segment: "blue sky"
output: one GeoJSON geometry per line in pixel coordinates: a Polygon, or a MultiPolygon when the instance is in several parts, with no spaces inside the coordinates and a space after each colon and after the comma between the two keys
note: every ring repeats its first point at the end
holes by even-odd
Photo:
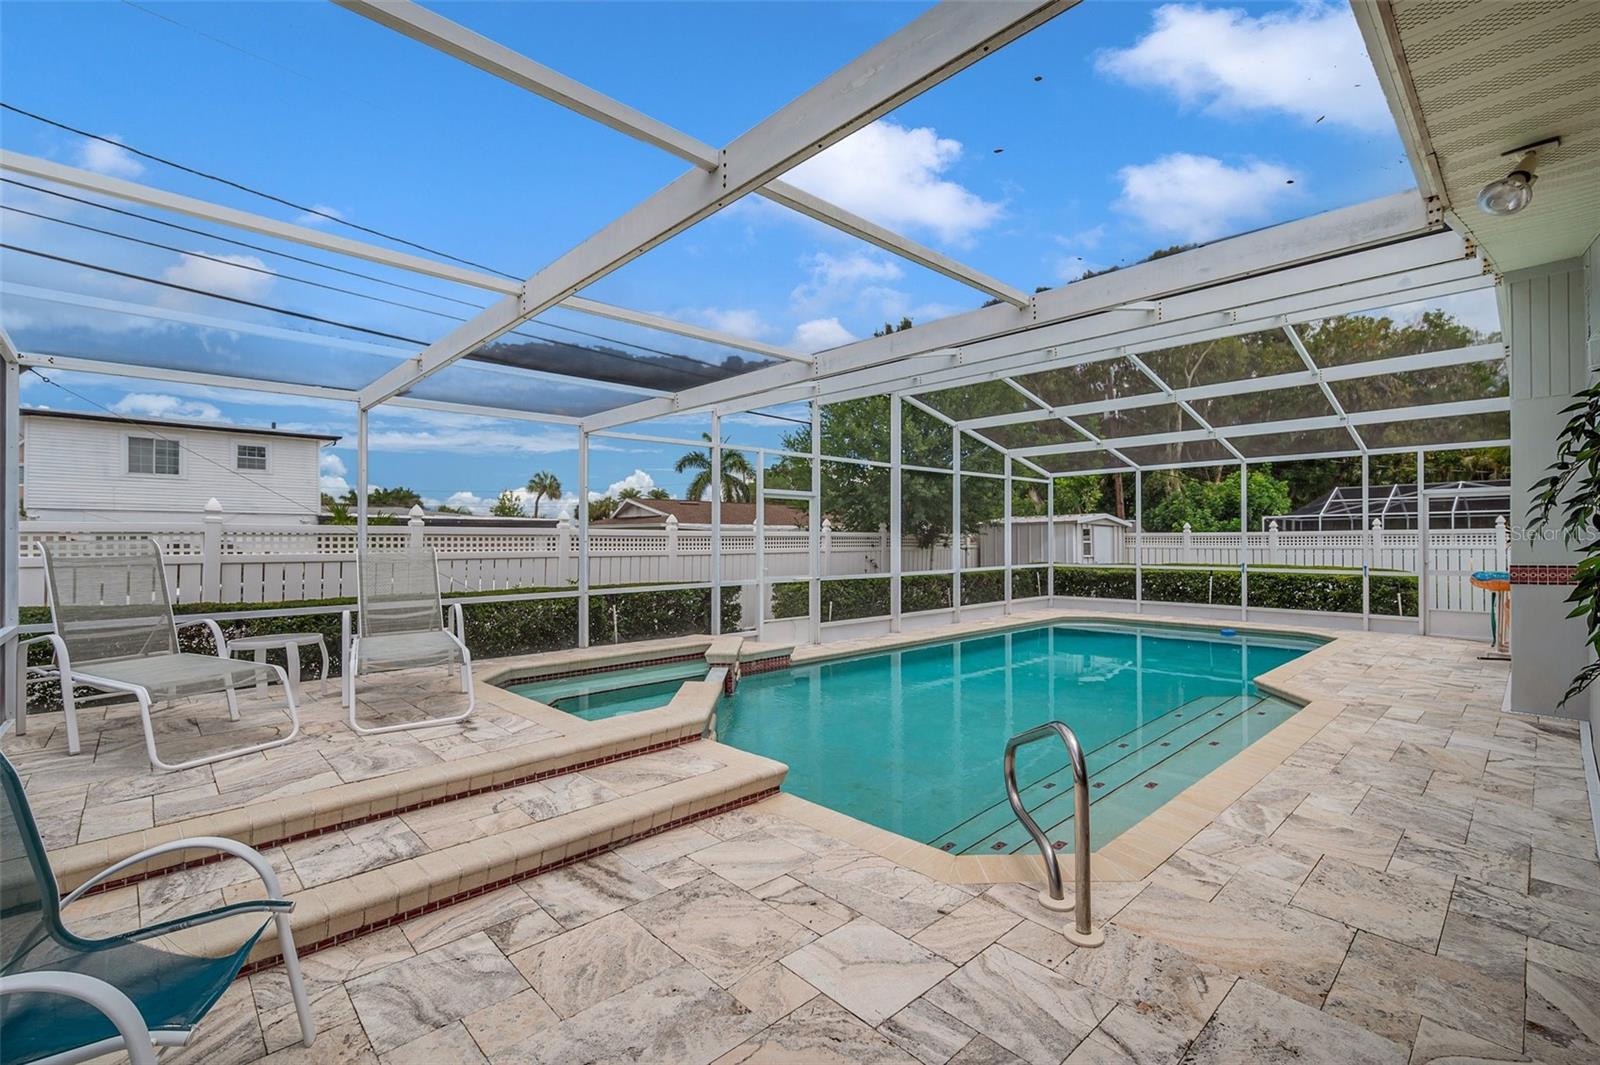
{"type": "MultiPolygon", "coordinates": [[[[1313,4],[1153,4],[1092,0],[908,104],[792,174],[793,181],[1023,288],[1066,283],[1087,269],[1135,261],[1158,247],[1228,235],[1410,187],[1411,173],[1346,6],[1313,4]]],[[[325,3],[140,3],[7,3],[1,9],[0,96],[8,103],[496,270],[527,276],[678,175],[683,164],[325,3]]],[[[7,243],[345,323],[332,327],[11,251],[0,254],[5,323],[22,348],[344,385],[364,383],[409,348],[444,332],[486,295],[256,238],[251,250],[4,184],[1,222],[7,243]],[[173,252],[63,225],[59,218],[173,246],[173,252]],[[130,319],[117,307],[154,304],[160,317],[130,319]],[[335,293],[291,278],[318,280],[357,292],[335,293]]],[[[914,3],[660,3],[441,3],[445,15],[712,143],[725,143],[926,8],[914,3]]],[[[761,200],[747,199],[596,284],[586,295],[809,351],[836,345],[905,314],[921,321],[978,306],[983,296],[761,200]]],[[[374,416],[373,482],[475,504],[547,467],[576,487],[575,435],[561,428],[395,409],[374,416]]],[[[26,386],[26,404],[322,429],[348,434],[329,460],[330,485],[353,475],[353,413],[343,404],[60,373],[26,386]]],[[[6,147],[365,239],[370,235],[4,112],[0,135],[6,147]]],[[[565,410],[610,405],[633,395],[470,368],[432,383],[434,396],[465,399],[517,390],[565,410]]],[[[672,449],[613,440],[595,454],[593,488],[629,483],[682,489],[672,449]]],[[[729,351],[557,310],[529,328],[535,335],[573,337],[570,329],[714,362],[729,351]]],[[[740,444],[775,444],[788,423],[744,416],[725,429],[740,444]]],[[[699,436],[704,421],[684,420],[675,435],[699,436]]]]}

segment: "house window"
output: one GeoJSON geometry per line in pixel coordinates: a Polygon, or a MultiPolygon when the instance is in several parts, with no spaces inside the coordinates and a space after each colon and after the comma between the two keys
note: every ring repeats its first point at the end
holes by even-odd
{"type": "Polygon", "coordinates": [[[1081,556],[1083,560],[1091,560],[1094,556],[1094,530],[1092,526],[1085,525],[1081,529],[1081,556]]]}
{"type": "Polygon", "coordinates": [[[267,467],[267,449],[265,445],[257,444],[238,444],[236,448],[236,468],[242,470],[265,471],[267,467]]]}
{"type": "Polygon", "coordinates": [[[179,474],[179,446],[177,441],[153,437],[131,436],[128,440],[128,473],[133,474],[146,474],[175,476],[179,474]]]}

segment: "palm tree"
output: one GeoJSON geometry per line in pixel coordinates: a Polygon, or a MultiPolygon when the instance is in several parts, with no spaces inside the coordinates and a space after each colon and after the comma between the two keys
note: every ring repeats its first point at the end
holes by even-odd
{"type": "MultiPolygon", "coordinates": [[[[721,455],[721,497],[724,502],[752,502],[755,476],[754,470],[748,459],[742,452],[727,449],[725,440],[721,455]]],[[[678,458],[674,468],[676,472],[682,473],[692,469],[697,472],[687,488],[686,498],[693,500],[701,499],[711,487],[711,459],[709,450],[693,450],[678,458]]],[[[709,433],[702,433],[702,438],[709,446],[712,442],[709,433]]]]}
{"type": "Polygon", "coordinates": [[[551,471],[545,470],[537,472],[530,477],[525,488],[533,495],[531,511],[534,516],[538,516],[540,503],[544,498],[559,499],[562,489],[559,478],[551,471]]]}
{"type": "Polygon", "coordinates": [[[671,499],[671,494],[667,489],[659,487],[652,487],[646,494],[646,498],[654,500],[666,500],[671,499]]]}
{"type": "Polygon", "coordinates": [[[634,486],[629,486],[618,490],[617,497],[618,501],[633,499],[641,499],[643,494],[640,489],[634,486]]]}

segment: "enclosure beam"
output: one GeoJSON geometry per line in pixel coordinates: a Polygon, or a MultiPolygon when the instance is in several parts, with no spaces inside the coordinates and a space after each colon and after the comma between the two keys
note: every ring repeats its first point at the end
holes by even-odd
{"type": "MultiPolygon", "coordinates": [[[[709,173],[715,173],[723,162],[718,149],[408,0],[333,0],[341,6],[401,34],[619,132],[666,151],[709,173]]],[[[756,192],[761,196],[1020,308],[1028,306],[1028,296],[1019,290],[788,183],[776,179],[756,192]]]]}
{"type": "Polygon", "coordinates": [[[962,487],[960,430],[952,428],[953,453],[952,466],[951,526],[952,530],[952,617],[954,622],[961,622],[963,599],[964,535],[962,516],[962,487]]]}
{"type": "Polygon", "coordinates": [[[770,404],[775,389],[899,362],[913,355],[960,348],[955,365],[1060,343],[1055,336],[1036,343],[1039,329],[1071,325],[1080,330],[1099,323],[1079,323],[1084,319],[1112,314],[1121,328],[1157,317],[1157,312],[1116,309],[1133,301],[1160,299],[1163,318],[1169,311],[1204,304],[1220,315],[1247,302],[1307,294],[1337,283],[1382,277],[1389,291],[1399,288],[1396,275],[1425,265],[1468,260],[1465,242],[1452,232],[1406,240],[1442,228],[1413,191],[1271,227],[1034,295],[1031,315],[1002,304],[940,319],[909,330],[858,341],[821,354],[813,374],[800,367],[774,367],[681,392],[675,401],[649,400],[597,415],[593,427],[605,428],[746,397],[761,397],[770,404]]]}
{"type": "Polygon", "coordinates": [[[590,644],[590,531],[591,527],[589,499],[590,467],[590,433],[580,430],[578,444],[578,486],[576,507],[578,511],[579,550],[577,582],[578,588],[578,622],[577,647],[586,649],[590,644]]]}
{"type": "Polygon", "coordinates": [[[1292,325],[1285,325],[1282,330],[1307,368],[1315,376],[1315,382],[1326,400],[1339,418],[1346,421],[1346,428],[1357,447],[1365,455],[1366,445],[1354,425],[1348,423],[1346,411],[1306,347],[1296,327],[1292,325]]]}
{"type": "Polygon", "coordinates": [[[1004,495],[1002,517],[1003,534],[1004,598],[1003,612],[1008,614],[1012,611],[1014,550],[1013,539],[1013,488],[1011,455],[1006,453],[1003,460],[1004,479],[1003,484],[1004,495]]]}
{"type": "MultiPolygon", "coordinates": [[[[998,0],[980,5],[947,2],[934,7],[727,145],[713,174],[695,167],[529,278],[518,296],[501,300],[361,390],[363,404],[370,406],[401,392],[690,227],[1066,9],[1070,0],[998,0]]],[[[810,365],[794,367],[809,373],[810,365]]]]}
{"type": "Polygon", "coordinates": [[[19,573],[21,486],[18,480],[21,469],[20,438],[21,431],[20,414],[21,363],[18,351],[4,329],[0,327],[0,465],[0,552],[4,555],[0,575],[0,703],[20,735],[26,733],[26,712],[23,703],[26,691],[22,676],[26,664],[20,655],[17,629],[20,623],[19,573]]]}
{"type": "Polygon", "coordinates": [[[721,417],[713,411],[711,418],[710,436],[711,440],[710,454],[711,531],[710,556],[711,574],[710,635],[720,636],[722,627],[721,604],[722,574],[722,508],[723,498],[721,417]]]}
{"type": "MultiPolygon", "coordinates": [[[[1499,344],[1484,344],[1350,364],[1179,388],[1174,393],[1178,400],[1192,403],[1216,398],[1275,391],[1332,382],[1343,381],[1483,362],[1505,361],[1505,347],[1499,344]]],[[[979,432],[989,428],[1042,421],[1054,417],[1096,414],[1161,405],[1168,402],[1168,396],[1160,392],[1148,393],[978,418],[954,420],[963,430],[979,432]]],[[[1101,360],[1095,359],[1055,360],[1043,365],[1046,369],[1101,360]]]]}
{"type": "Polygon", "coordinates": [[[1165,380],[1136,355],[1128,355],[1129,360],[1154,385],[1180,407],[1182,411],[1195,421],[1206,434],[1214,438],[1235,458],[1243,463],[1245,456],[1223,437],[1218,434],[1218,430],[1188,401],[1178,398],[1177,392],[1169,386],[1165,380]]]}
{"type": "Polygon", "coordinates": [[[1240,467],[1241,480],[1240,487],[1240,614],[1241,620],[1248,620],[1249,525],[1248,513],[1248,463],[1241,460],[1240,467]]]}
{"type": "Polygon", "coordinates": [[[891,395],[889,414],[890,477],[889,494],[890,509],[888,526],[890,579],[889,591],[890,632],[901,632],[903,563],[903,411],[900,395],[891,395]]]}
{"type": "Polygon", "coordinates": [[[1045,540],[1047,575],[1046,587],[1048,602],[1054,607],[1057,551],[1056,546],[1057,531],[1055,509],[1055,478],[1051,477],[1047,480],[1046,495],[1046,535],[1045,540]]]}
{"type": "Polygon", "coordinates": [[[1142,584],[1143,568],[1142,564],[1143,506],[1142,470],[1136,468],[1134,472],[1135,498],[1135,598],[1136,613],[1143,613],[1143,591],[1142,584]]]}
{"type": "Polygon", "coordinates": [[[358,552],[368,549],[369,471],[369,421],[368,410],[358,404],[357,409],[357,534],[356,539],[358,552]]]}
{"type": "Polygon", "coordinates": [[[1369,505],[1370,456],[1363,450],[1361,457],[1361,533],[1362,555],[1362,613],[1364,630],[1371,630],[1370,573],[1372,561],[1372,532],[1370,524],[1369,505]]]}
{"type": "Polygon", "coordinates": [[[1425,451],[1417,448],[1415,455],[1416,470],[1417,528],[1417,556],[1416,561],[1417,585],[1418,635],[1428,635],[1427,619],[1428,589],[1428,564],[1430,517],[1426,493],[1425,451]]]}
{"type": "Polygon", "coordinates": [[[821,568],[822,476],[821,463],[822,449],[822,423],[820,403],[813,401],[810,405],[811,429],[811,501],[808,510],[808,548],[809,552],[808,611],[810,626],[810,643],[821,644],[821,568]]]}
{"type": "MultiPolygon", "coordinates": [[[[524,285],[519,281],[418,256],[147,186],[0,148],[0,169],[261,235],[502,295],[518,296],[524,285]]],[[[560,306],[583,313],[629,323],[789,361],[812,363],[810,355],[659,316],[623,308],[575,295],[560,302],[560,306]]]]}
{"type": "Polygon", "coordinates": [[[757,642],[765,640],[765,618],[768,608],[768,590],[766,562],[765,521],[765,477],[766,451],[758,449],[755,453],[756,458],[755,481],[755,494],[756,508],[754,520],[754,543],[757,595],[757,612],[755,628],[757,642]]]}
{"type": "MultiPolygon", "coordinates": [[[[1095,445],[1091,450],[1102,450],[1111,455],[1120,462],[1130,466],[1136,465],[1124,455],[1098,437],[1073,418],[1065,415],[1054,416],[1074,431],[1085,437],[1095,445]]],[[[1044,400],[1011,377],[1001,377],[1003,382],[1026,399],[1037,404],[1046,405],[1044,400]]],[[[1026,455],[1018,449],[1007,449],[1007,454],[1026,459],[1026,455]]],[[[1061,446],[1048,448],[1041,453],[1057,454],[1061,452],[1061,446]]]]}

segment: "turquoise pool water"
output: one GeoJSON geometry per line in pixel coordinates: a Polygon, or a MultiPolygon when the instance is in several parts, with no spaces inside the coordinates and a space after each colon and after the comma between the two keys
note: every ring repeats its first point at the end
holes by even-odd
{"type": "MultiPolygon", "coordinates": [[[[1253,678],[1316,647],[1315,641],[1173,628],[1074,625],[1042,627],[839,660],[748,677],[718,711],[718,740],[788,763],[785,790],[889,830],[955,853],[998,853],[1032,846],[1005,801],[1001,764],[1006,739],[1034,725],[1057,718],[1074,729],[1086,753],[1091,778],[1093,843],[1100,847],[1293,714],[1298,707],[1257,692],[1253,678]]],[[[1053,840],[1072,848],[1072,784],[1064,749],[1052,739],[1020,750],[1017,773],[1026,804],[1053,840]]]]}
{"type": "Polygon", "coordinates": [[[670,701],[684,681],[705,679],[707,671],[706,663],[691,661],[613,671],[509,686],[507,690],[552,706],[587,720],[599,720],[625,713],[664,706],[670,701]]]}

